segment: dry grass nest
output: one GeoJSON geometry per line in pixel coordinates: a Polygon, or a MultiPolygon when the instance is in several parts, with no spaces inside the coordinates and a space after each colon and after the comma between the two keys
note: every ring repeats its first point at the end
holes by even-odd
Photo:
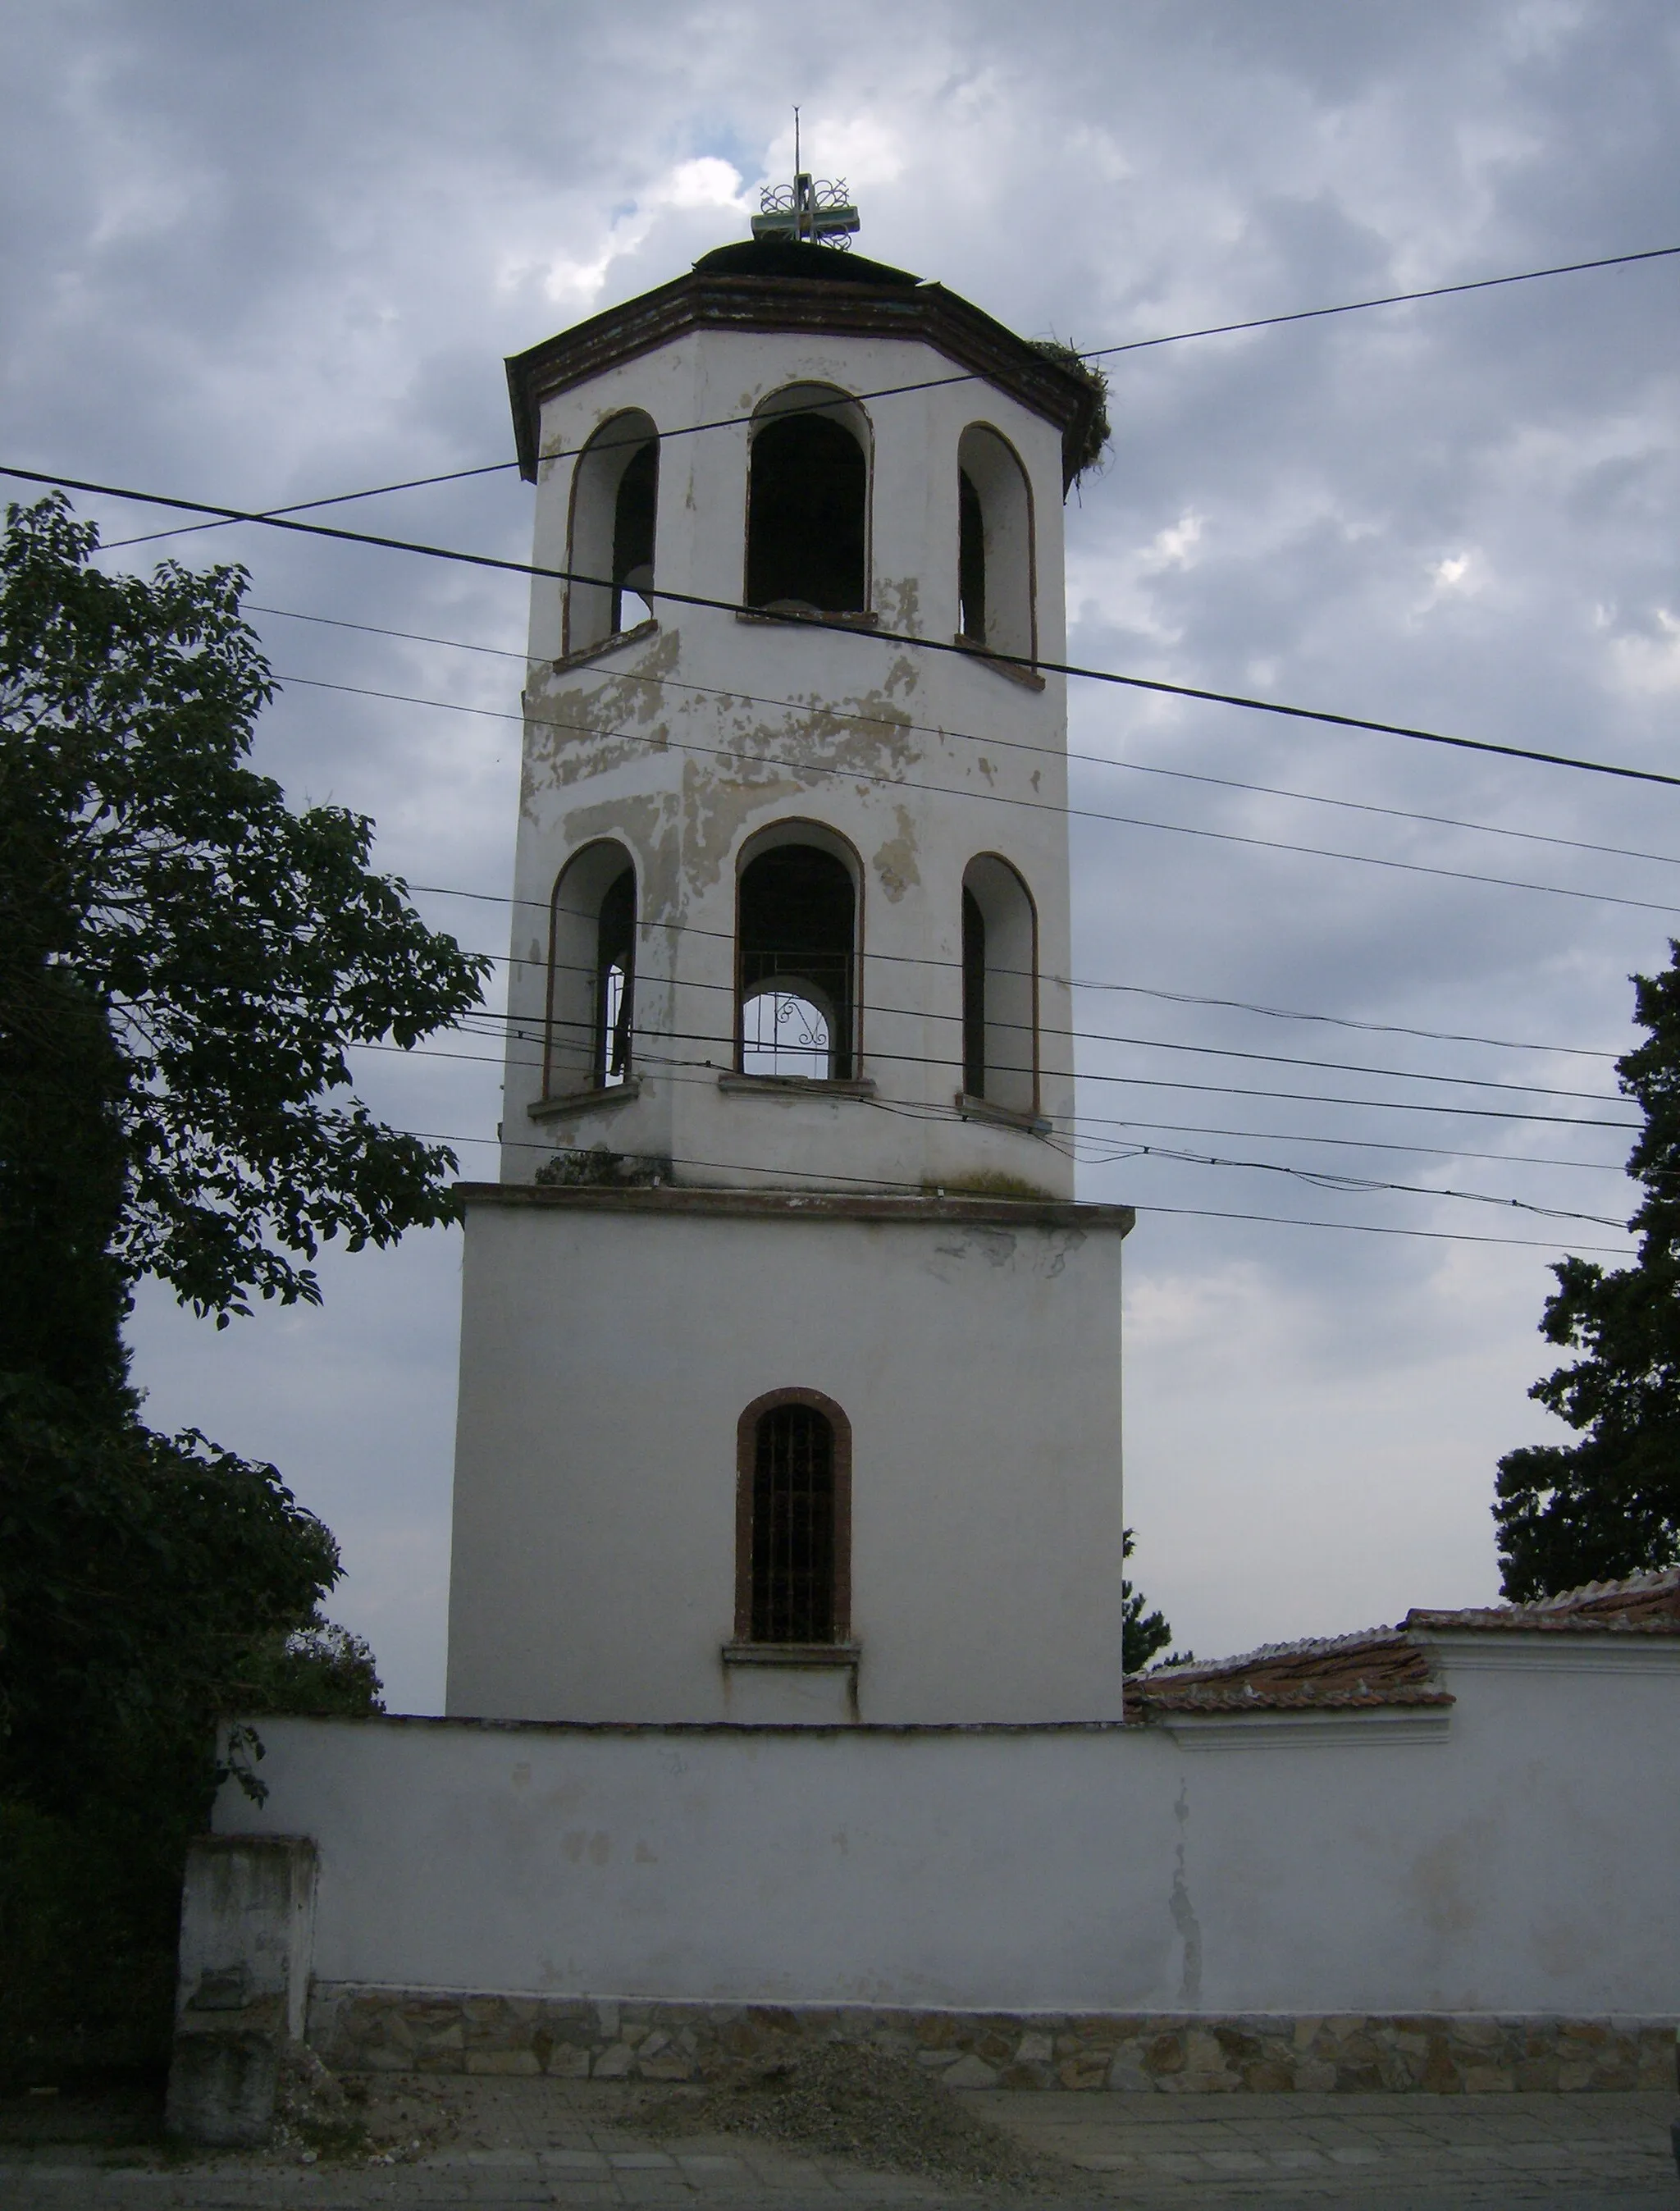
{"type": "Polygon", "coordinates": [[[1006,2184],[1014,2190],[1047,2196],[1062,2193],[1078,2176],[1064,2161],[1026,2148],[1002,2129],[965,2109],[961,2097],[940,2087],[936,2075],[906,2058],[861,2044],[831,2044],[804,2047],[763,2063],[744,2079],[707,2087],[677,2091],[638,2114],[637,2129],[667,2137],[744,2134],[819,2155],[847,2157],[871,2168],[984,2189],[1006,2184]]]}

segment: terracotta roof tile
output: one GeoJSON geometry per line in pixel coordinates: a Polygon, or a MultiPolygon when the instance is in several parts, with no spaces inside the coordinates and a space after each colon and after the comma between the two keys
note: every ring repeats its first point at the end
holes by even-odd
{"type": "Polygon", "coordinates": [[[1175,1714],[1372,1710],[1389,1706],[1448,1706],[1455,1700],[1439,1679],[1430,1641],[1444,1633],[1520,1632],[1680,1636],[1680,1566],[1611,1582],[1595,1583],[1532,1603],[1456,1609],[1413,1608],[1398,1626],[1271,1645],[1234,1657],[1163,1667],[1128,1678],[1126,1686],[1127,1717],[1145,1721],[1175,1714]]]}
{"type": "Polygon", "coordinates": [[[1403,1624],[1405,1630],[1434,1633],[1460,1631],[1599,1633],[1680,1635],[1680,1566],[1611,1581],[1592,1583],[1535,1602],[1458,1610],[1412,1609],[1403,1624]]]}
{"type": "Polygon", "coordinates": [[[1143,1717],[1171,1712],[1235,1712],[1266,1710],[1357,1710],[1401,1705],[1450,1705],[1453,1699],[1436,1681],[1428,1652],[1399,1629],[1377,1629],[1360,1634],[1269,1646],[1238,1657],[1164,1668],[1128,1681],[1128,1695],[1143,1717]]]}

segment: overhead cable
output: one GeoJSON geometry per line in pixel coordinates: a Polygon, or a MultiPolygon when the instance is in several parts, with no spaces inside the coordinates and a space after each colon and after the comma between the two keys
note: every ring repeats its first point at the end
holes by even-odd
{"type": "MultiPolygon", "coordinates": [[[[1424,1240],[1503,1245],[1555,1251],[1557,1240],[1489,1236],[1462,1232],[1409,1228],[1399,1226],[1311,1220],[1214,1208],[1149,1204],[1132,1207],[1139,1214],[1180,1215],[1351,1233],[1387,1235],[1424,1240]]],[[[837,1182],[860,1185],[865,1190],[886,1195],[895,1189],[917,1196],[932,1196],[941,1194],[922,1181],[891,1183],[880,1178],[835,1173],[824,1178],[800,1177],[800,1186],[814,1192],[830,1190],[837,1182]]],[[[553,1152],[552,1148],[533,1142],[485,1136],[407,1130],[396,1132],[428,1142],[484,1145],[553,1152]]],[[[671,1165],[708,1172],[740,1172],[740,1162],[713,1162],[679,1157],[671,1165]]],[[[1625,1257],[1625,1248],[1583,1245],[1576,1248],[1625,1257]]],[[[768,1171],[789,1178],[798,1172],[777,1168],[768,1171]]]]}
{"type": "MultiPolygon", "coordinates": [[[[1084,360],[1107,358],[1209,337],[1236,334],[1658,259],[1680,254],[1680,246],[1669,246],[1470,281],[1124,342],[1093,348],[1068,348],[1084,360]]],[[[474,466],[266,510],[270,516],[293,515],[394,493],[505,472],[518,467],[517,459],[474,466]]],[[[936,378],[846,395],[848,400],[866,402],[985,379],[982,372],[961,372],[936,378]]],[[[661,440],[747,424],[756,418],[751,414],[724,416],[660,432],[661,440]]],[[[107,550],[226,525],[220,519],[113,542],[107,550]]],[[[820,412],[837,402],[812,402],[783,410],[784,414],[820,412]]],[[[582,448],[561,448],[541,457],[547,462],[577,457],[582,448]]]]}
{"type": "MultiPolygon", "coordinates": [[[[847,636],[855,640],[970,659],[980,657],[994,664],[1234,707],[1320,724],[1399,736],[1403,739],[1667,787],[1680,788],[1680,775],[1430,730],[1427,729],[1086,666],[988,649],[980,656],[967,644],[855,624],[819,615],[779,614],[734,601],[650,585],[640,594],[644,599],[750,618],[758,622],[847,636]]],[[[58,488],[218,517],[224,519],[535,578],[611,588],[610,579],[586,572],[249,511],[0,463],[0,476],[58,488]]]]}
{"type": "Polygon", "coordinates": [[[740,745],[705,746],[671,736],[571,721],[553,714],[525,713],[290,674],[275,675],[281,683],[521,724],[527,722],[577,735],[634,742],[663,753],[673,750],[716,760],[753,761],[802,774],[825,775],[849,784],[867,783],[893,790],[917,791],[966,802],[994,803],[1075,819],[1178,834],[1208,841],[1335,860],[1388,870],[1503,887],[1669,915],[1680,913],[1680,903],[1644,900],[1382,856],[1365,855],[1244,833],[1158,821],[984,789],[962,789],[865,770],[845,763],[792,759],[740,745]]]}
{"type": "MultiPolygon", "coordinates": [[[[1218,1009],[1236,1010],[1273,1019],[1314,1022],[1364,1032],[1409,1036],[1428,1040],[1464,1043],[1511,1051],[1616,1061],[1623,1054],[1607,1048],[1578,1047],[1489,1037],[1472,1033],[1443,1032],[1411,1025],[1381,1022],[1103,978],[1073,976],[1066,984],[1073,991],[1113,991],[1218,1009]]],[[[553,901],[432,884],[404,882],[405,894],[444,896],[474,902],[531,909],[549,917],[557,911],[553,901]]],[[[638,921],[639,928],[734,942],[734,932],[685,921],[646,918],[638,921]]],[[[962,961],[936,955],[882,952],[871,948],[863,956],[875,963],[957,968],[962,961]]],[[[507,955],[491,954],[484,956],[500,960],[507,955]]],[[[582,909],[565,908],[568,914],[582,913],[582,909]]],[[[1025,972],[1005,968],[1006,975],[1025,972]]]]}
{"type": "MultiPolygon", "coordinates": [[[[1264,784],[1067,748],[1061,755],[1071,762],[1439,827],[1604,856],[1680,868],[1680,855],[1620,846],[1289,788],[1264,784]]],[[[528,664],[529,655],[522,651],[400,630],[247,602],[242,610],[362,633],[499,657],[528,664]]],[[[829,706],[823,710],[826,719],[897,731],[959,739],[997,749],[1043,751],[1029,741],[896,718],[885,723],[880,716],[829,706]]],[[[619,670],[612,680],[766,706],[796,713],[808,710],[801,702],[643,672],[619,670]]]]}

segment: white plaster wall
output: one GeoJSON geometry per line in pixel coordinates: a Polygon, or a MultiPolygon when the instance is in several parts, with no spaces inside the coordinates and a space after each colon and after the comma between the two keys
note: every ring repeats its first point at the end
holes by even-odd
{"type": "Polygon", "coordinates": [[[1259,1726],[1239,1748],[1187,1748],[1165,1730],[595,1730],[414,1721],[262,1723],[270,1796],[261,1808],[225,1790],[219,1828],[313,1834],[320,1849],[315,1970],[321,1978],[505,1992],[1005,2008],[1290,2013],[1435,2011],[1671,2014],[1680,1984],[1679,1653],[1484,1647],[1445,1656],[1459,1704],[1446,1725],[1259,1726]]]}
{"type": "MultiPolygon", "coordinates": [[[[594,1145],[674,1157],[678,1179],[704,1184],[797,1178],[894,1186],[1007,1172],[1059,1196],[1073,1194],[1072,1160],[1040,1136],[950,1117],[961,1081],[960,892],[964,867],[979,851],[1001,852],[1030,885],[1039,917],[1041,1109],[1065,1129],[1073,1107],[1064,688],[1059,677],[1034,690],[976,659],[886,647],[872,639],[656,602],[658,633],[557,672],[564,585],[540,578],[534,587],[514,930],[503,1178],[529,1182],[550,1149],[594,1145]],[[737,857],[750,835],[791,816],[815,820],[849,839],[862,869],[862,1068],[882,1103],[917,1108],[915,1118],[855,1101],[726,1094],[716,1075],[734,1064],[733,944],[737,857]],[[640,1094],[559,1120],[528,1117],[538,1093],[548,900],[561,866],[583,844],[618,836],[635,859],[640,891],[636,1053],[640,1094]]],[[[865,403],[873,429],[871,603],[884,627],[950,642],[957,630],[958,448],[965,426],[987,420],[1016,445],[1033,486],[1040,651],[1063,651],[1061,446],[1055,428],[981,381],[865,403]]],[[[568,453],[623,408],[643,409],[663,431],[746,411],[789,382],[813,380],[854,391],[953,375],[952,365],[919,342],[703,330],[625,363],[547,402],[541,420],[544,452],[568,453]]],[[[662,442],[656,566],[658,585],[735,603],[742,595],[749,437],[745,425],[662,442]]],[[[564,568],[572,461],[545,461],[536,494],[535,560],[564,568]]]]}
{"type": "MultiPolygon", "coordinates": [[[[771,1390],[803,1386],[837,1401],[852,1424],[852,1634],[860,1645],[858,1711],[879,1722],[1117,1718],[1121,1706],[1121,1221],[1092,1208],[1088,1227],[920,1217],[888,1221],[599,1209],[561,1195],[553,1201],[478,1201],[469,1207],[466,1243],[447,1705],[450,1714],[527,1719],[706,1721],[765,1716],[765,1684],[720,1661],[734,1628],[737,1421],[745,1407],[771,1390]]],[[[834,1715],[833,1696],[804,1684],[798,1695],[817,1720],[834,1715]]]]}

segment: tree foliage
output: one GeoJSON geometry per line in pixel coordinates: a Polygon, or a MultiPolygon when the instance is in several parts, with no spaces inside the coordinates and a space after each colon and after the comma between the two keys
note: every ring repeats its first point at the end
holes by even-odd
{"type": "Polygon", "coordinates": [[[487,966],[419,921],[401,883],[367,870],[372,825],[341,807],[289,810],[279,785],[247,765],[257,718],[275,686],[239,606],[247,579],[237,566],[196,573],[166,562],[151,578],[103,575],[90,564],[97,534],[55,497],[9,516],[0,564],[0,1029],[49,1060],[56,1049],[43,978],[67,968],[108,1021],[124,1076],[107,1102],[124,1128],[127,1191],[112,1257],[130,1280],[154,1272],[221,1324],[257,1291],[287,1301],[319,1297],[311,1261],[323,1241],[343,1233],[352,1250],[450,1216],[450,1150],[383,1126],[347,1091],[351,1047],[390,1039],[406,1048],[476,1004],[487,966]]]}
{"type": "MultiPolygon", "coordinates": [[[[1145,1610],[1149,1600],[1128,1581],[1122,1580],[1122,1669],[1127,1675],[1142,1671],[1172,1639],[1172,1628],[1161,1610],[1145,1610]]],[[[1133,1530],[1123,1530],[1123,1557],[1130,1559],[1136,1545],[1133,1530]]]]}
{"type": "Polygon", "coordinates": [[[1629,1226],[1640,1238],[1633,1263],[1616,1269],[1571,1256],[1553,1266],[1558,1287],[1547,1301],[1540,1326],[1547,1341],[1583,1354],[1536,1384],[1530,1393],[1579,1434],[1576,1444],[1523,1446],[1499,1461],[1495,1506],[1504,1594],[1514,1600],[1532,1599],[1595,1579],[1617,1577],[1680,1561],[1680,944],[1671,944],[1671,965],[1658,976],[1635,976],[1636,1018],[1648,1039],[1617,1063],[1620,1087],[1646,1116],[1626,1171],[1642,1185],[1643,1196],[1629,1226]]]}
{"type": "Polygon", "coordinates": [[[242,572],[161,566],[149,582],[94,569],[94,533],[56,499],[9,516],[0,560],[0,2077],[42,2063],[144,2056],[166,2038],[181,1857],[215,1786],[218,1719],[281,1711],[351,1714],[380,1708],[372,1652],[319,1611],[341,1570],[334,1539],[266,1465],[142,1424],[121,1336],[136,1281],[151,1272],[220,1325],[263,1297],[318,1299],[310,1262],[327,1239],[378,1244],[450,1215],[449,1149],[381,1126],[348,1092],[350,1049],[389,1038],[406,1048],[476,1003],[485,966],[420,924],[399,883],[367,871],[371,824],[336,807],[291,813],[278,786],[247,766],[257,716],[275,687],[240,611],[242,572]]]}

